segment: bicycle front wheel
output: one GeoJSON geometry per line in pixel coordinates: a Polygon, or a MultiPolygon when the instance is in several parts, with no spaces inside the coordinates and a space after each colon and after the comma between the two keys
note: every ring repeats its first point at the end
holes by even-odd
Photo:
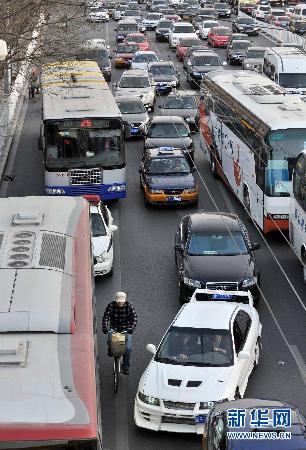
{"type": "Polygon", "coordinates": [[[120,357],[116,356],[114,357],[113,370],[113,376],[114,392],[116,393],[118,390],[119,382],[120,364],[120,357]]]}

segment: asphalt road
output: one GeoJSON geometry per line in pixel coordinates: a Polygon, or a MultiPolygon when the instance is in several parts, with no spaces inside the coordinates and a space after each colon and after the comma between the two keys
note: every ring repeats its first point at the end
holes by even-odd
{"type": "MultiPolygon", "coordinates": [[[[142,151],[142,140],[135,140],[126,144],[128,187],[128,197],[110,206],[119,229],[115,237],[115,257],[114,274],[112,278],[98,279],[96,285],[98,318],[100,322],[104,308],[117,290],[125,290],[137,309],[139,320],[133,343],[131,372],[129,377],[121,376],[118,395],[114,396],[112,389],[112,361],[106,356],[106,338],[99,335],[99,352],[101,380],[101,399],[105,449],[118,450],[155,450],[200,449],[200,436],[157,433],[136,429],[133,420],[133,405],[139,379],[151,356],[144,347],[149,343],[158,344],[167,327],[179,309],[177,280],[174,261],[174,235],[180,219],[185,213],[196,209],[148,209],[144,207],[143,197],[139,187],[138,168],[142,151]]],[[[285,399],[298,405],[306,413],[305,385],[306,381],[306,326],[306,291],[299,262],[283,238],[277,234],[264,238],[256,230],[252,223],[248,222],[242,207],[223,183],[212,178],[208,165],[204,160],[200,150],[198,136],[194,134],[196,162],[204,181],[201,185],[198,211],[223,211],[236,212],[247,225],[252,240],[261,243],[261,249],[256,253],[261,275],[261,284],[264,296],[258,308],[263,328],[263,348],[259,367],[250,378],[246,396],[285,399]]],[[[40,104],[26,101],[6,172],[15,176],[15,182],[2,182],[0,195],[7,196],[44,195],[44,184],[42,154],[37,150],[37,137],[39,132],[40,104]]],[[[109,40],[113,49],[115,45],[114,21],[100,26],[101,32],[84,32],[84,39],[103,37],[109,40]]],[[[155,43],[154,32],[148,32],[148,40],[161,58],[166,59],[170,52],[166,43],[155,43]]],[[[260,36],[253,38],[254,45],[272,45],[267,40],[260,36]]],[[[112,81],[117,81],[122,71],[114,68],[112,81]]],[[[182,70],[182,88],[189,88],[182,70]]],[[[215,50],[224,58],[225,50],[215,50]]],[[[176,56],[171,51],[170,55],[174,61],[176,56]]]]}

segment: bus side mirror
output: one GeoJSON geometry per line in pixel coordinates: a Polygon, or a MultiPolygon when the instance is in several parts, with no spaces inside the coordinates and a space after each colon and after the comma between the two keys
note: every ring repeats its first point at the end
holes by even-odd
{"type": "Polygon", "coordinates": [[[255,242],[251,245],[251,250],[255,251],[256,250],[260,249],[260,244],[255,242]]]}

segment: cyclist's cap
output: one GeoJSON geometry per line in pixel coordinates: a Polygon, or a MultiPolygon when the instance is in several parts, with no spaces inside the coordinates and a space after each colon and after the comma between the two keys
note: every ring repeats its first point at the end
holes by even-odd
{"type": "Polygon", "coordinates": [[[115,296],[115,301],[119,303],[124,303],[126,300],[126,293],[124,292],[117,292],[115,296]]]}

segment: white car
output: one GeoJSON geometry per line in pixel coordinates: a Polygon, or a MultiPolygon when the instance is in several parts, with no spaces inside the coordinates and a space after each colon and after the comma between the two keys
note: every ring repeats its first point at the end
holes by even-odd
{"type": "Polygon", "coordinates": [[[94,276],[111,275],[113,270],[113,232],[117,230],[117,226],[113,224],[113,218],[107,206],[103,204],[98,196],[85,196],[90,203],[90,208],[92,231],[92,241],[94,261],[94,276]]]}
{"type": "Polygon", "coordinates": [[[217,27],[221,26],[219,22],[215,20],[205,20],[199,24],[199,36],[203,39],[207,39],[207,36],[210,31],[212,27],[217,27]]]}
{"type": "Polygon", "coordinates": [[[174,22],[171,27],[169,31],[169,48],[176,48],[177,45],[182,38],[197,38],[197,35],[194,29],[194,28],[190,22],[174,22]]]}
{"type": "Polygon", "coordinates": [[[231,400],[243,396],[251,373],[259,361],[261,331],[262,327],[250,293],[239,291],[216,291],[204,289],[197,289],[189,302],[182,307],[168,329],[157,349],[150,343],[146,348],[154,355],[140,380],[134,404],[134,421],[137,426],[155,431],[163,431],[201,434],[209,409],[218,401],[225,399],[231,400]]]}
{"type": "Polygon", "coordinates": [[[147,109],[153,112],[154,110],[154,105],[156,97],[156,93],[153,81],[149,75],[147,70],[134,70],[130,69],[123,72],[119,82],[114,84],[115,90],[115,97],[126,96],[136,96],[140,98],[147,109]]]}
{"type": "Polygon", "coordinates": [[[136,51],[134,55],[131,65],[131,69],[147,69],[149,63],[155,62],[159,60],[155,52],[153,51],[136,51]]]}
{"type": "Polygon", "coordinates": [[[146,17],[146,18],[142,20],[142,24],[145,28],[147,30],[155,30],[156,27],[159,21],[163,18],[163,14],[156,12],[152,13],[149,13],[146,17]]]}
{"type": "Polygon", "coordinates": [[[96,9],[92,9],[88,14],[87,19],[92,22],[105,22],[109,21],[109,15],[107,11],[106,10],[96,9]]]}
{"type": "Polygon", "coordinates": [[[258,20],[260,20],[264,21],[265,18],[267,14],[270,14],[272,10],[271,6],[267,5],[258,5],[257,8],[252,11],[252,17],[258,20]]]}
{"type": "Polygon", "coordinates": [[[114,12],[114,20],[117,21],[121,20],[123,18],[124,12],[128,7],[128,6],[124,4],[121,4],[117,6],[114,12]]]}

